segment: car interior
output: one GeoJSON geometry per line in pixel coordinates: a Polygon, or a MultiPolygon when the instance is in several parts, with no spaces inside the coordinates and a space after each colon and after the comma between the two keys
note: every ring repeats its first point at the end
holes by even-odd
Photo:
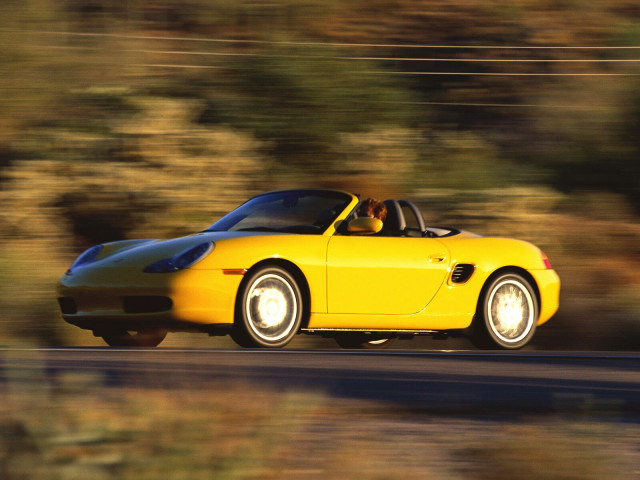
{"type": "MultiPolygon", "coordinates": [[[[460,230],[444,227],[440,227],[426,226],[424,218],[420,210],[413,202],[406,200],[400,200],[388,199],[383,202],[387,209],[387,216],[383,224],[382,230],[372,236],[397,237],[409,237],[422,238],[427,237],[432,238],[453,236],[461,232],[460,230]]],[[[353,213],[348,220],[357,218],[357,206],[353,213]]],[[[347,233],[345,230],[339,233],[347,233]]]]}
{"type": "MultiPolygon", "coordinates": [[[[423,216],[420,210],[413,202],[406,200],[400,200],[388,199],[383,202],[387,209],[387,216],[380,231],[371,236],[393,237],[438,238],[453,236],[460,233],[460,230],[447,227],[433,226],[427,226],[423,216]]],[[[338,229],[338,234],[342,235],[348,234],[347,229],[348,222],[358,217],[357,214],[358,207],[356,207],[352,213],[338,229]]]]}

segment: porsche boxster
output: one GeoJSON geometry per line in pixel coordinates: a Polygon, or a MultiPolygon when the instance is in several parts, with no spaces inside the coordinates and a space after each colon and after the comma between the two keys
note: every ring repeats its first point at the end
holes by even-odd
{"type": "Polygon", "coordinates": [[[537,327],[548,321],[559,307],[560,280],[544,253],[533,244],[513,239],[484,237],[453,228],[429,227],[415,204],[405,200],[386,200],[387,216],[384,222],[372,217],[358,217],[359,196],[335,190],[303,189],[270,192],[254,197],[199,233],[169,240],[152,239],[119,241],[93,246],[80,255],[61,278],[56,292],[64,321],[91,331],[112,346],[157,346],[171,331],[190,331],[229,336],[242,347],[283,347],[299,333],[330,336],[345,348],[385,348],[396,338],[427,334],[468,335],[478,347],[516,349],[529,343],[537,327]]]}

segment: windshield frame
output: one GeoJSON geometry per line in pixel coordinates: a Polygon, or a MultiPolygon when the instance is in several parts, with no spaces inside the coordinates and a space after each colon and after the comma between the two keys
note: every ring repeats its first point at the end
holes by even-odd
{"type": "Polygon", "coordinates": [[[292,189],[267,192],[253,197],[209,226],[204,232],[260,232],[294,234],[308,234],[317,235],[332,234],[335,230],[334,226],[337,220],[345,218],[353,209],[358,202],[358,198],[354,195],[343,191],[326,189],[292,189]],[[268,212],[268,203],[291,201],[291,205],[283,208],[296,208],[301,199],[309,199],[309,197],[317,197],[319,205],[318,210],[314,215],[316,219],[315,222],[299,223],[275,227],[276,223],[285,221],[285,217],[278,218],[279,211],[268,212]],[[274,217],[273,221],[236,228],[261,207],[266,209],[262,215],[272,213],[274,217]],[[321,200],[325,199],[326,208],[322,208],[321,200]],[[321,213],[324,217],[320,218],[321,213]]]}

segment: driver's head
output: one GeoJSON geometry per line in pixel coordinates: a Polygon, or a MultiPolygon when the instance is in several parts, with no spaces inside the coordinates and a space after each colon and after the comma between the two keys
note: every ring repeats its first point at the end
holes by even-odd
{"type": "Polygon", "coordinates": [[[373,198],[368,198],[359,205],[358,211],[358,217],[369,217],[376,218],[384,222],[386,219],[387,213],[387,209],[385,205],[381,202],[373,198]]]}

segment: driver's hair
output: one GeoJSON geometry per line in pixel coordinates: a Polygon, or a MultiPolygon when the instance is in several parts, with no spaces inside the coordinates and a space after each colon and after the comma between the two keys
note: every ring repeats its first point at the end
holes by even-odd
{"type": "Polygon", "coordinates": [[[373,198],[368,198],[359,205],[358,211],[358,217],[369,217],[376,218],[384,222],[387,216],[387,209],[385,205],[381,202],[373,198]]]}

